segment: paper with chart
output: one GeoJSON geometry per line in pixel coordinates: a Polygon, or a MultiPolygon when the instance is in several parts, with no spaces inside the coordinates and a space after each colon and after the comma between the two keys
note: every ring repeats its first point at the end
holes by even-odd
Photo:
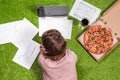
{"type": "Polygon", "coordinates": [[[13,61],[22,66],[28,69],[30,69],[33,63],[38,55],[40,51],[39,46],[41,45],[37,43],[36,42],[32,40],[26,44],[24,45],[26,46],[21,46],[23,47],[19,48],[16,54],[13,59],[13,61]]]}
{"type": "Polygon", "coordinates": [[[39,17],[39,36],[43,36],[41,35],[46,31],[50,29],[55,29],[59,31],[65,39],[70,39],[71,37],[72,27],[72,23],[73,21],[72,20],[68,20],[67,17],[39,17]]]}
{"type": "Polygon", "coordinates": [[[85,18],[86,19],[89,21],[89,25],[90,25],[95,22],[99,15],[101,11],[100,9],[82,0],[76,0],[69,14],[71,16],[81,21],[81,20],[85,18]]]}

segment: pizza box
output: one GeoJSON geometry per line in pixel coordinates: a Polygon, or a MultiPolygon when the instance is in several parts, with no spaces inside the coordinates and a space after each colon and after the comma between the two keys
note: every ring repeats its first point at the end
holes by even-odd
{"type": "Polygon", "coordinates": [[[96,54],[89,52],[85,47],[85,45],[83,39],[85,32],[85,31],[78,37],[78,40],[82,45],[90,54],[91,56],[92,54],[92,56],[95,60],[99,62],[101,60],[108,54],[116,47],[120,44],[120,33],[119,28],[120,24],[119,20],[120,22],[120,9],[119,11],[120,5],[120,0],[117,1],[117,2],[104,13],[103,16],[92,25],[87,29],[86,30],[87,30],[91,27],[95,25],[101,25],[106,27],[111,31],[113,38],[113,43],[109,51],[105,52],[107,53],[96,54]]]}

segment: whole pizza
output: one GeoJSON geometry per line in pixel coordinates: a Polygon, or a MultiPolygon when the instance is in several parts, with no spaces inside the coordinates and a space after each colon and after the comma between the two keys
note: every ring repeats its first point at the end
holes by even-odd
{"type": "Polygon", "coordinates": [[[107,28],[100,25],[94,25],[96,26],[92,26],[85,32],[84,36],[83,40],[84,38],[84,42],[86,49],[92,53],[97,54],[99,54],[107,52],[111,47],[113,43],[113,37],[110,31],[109,32],[109,28],[108,30],[107,28]]]}

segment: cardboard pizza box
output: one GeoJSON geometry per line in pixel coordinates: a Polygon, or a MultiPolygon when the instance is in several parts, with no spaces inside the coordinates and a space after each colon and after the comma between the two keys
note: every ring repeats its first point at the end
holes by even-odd
{"type": "MultiPolygon", "coordinates": [[[[119,23],[120,19],[120,9],[119,11],[120,5],[120,0],[118,0],[115,4],[106,11],[101,18],[101,19],[98,20],[94,23],[96,24],[91,25],[87,30],[91,27],[95,25],[101,25],[106,27],[111,31],[113,38],[113,43],[109,51],[105,52],[107,53],[95,54],[90,52],[86,49],[90,54],[91,56],[92,54],[92,56],[96,61],[100,61],[101,60],[107,55],[116,47],[120,44],[120,30],[119,32],[120,25],[120,21],[119,23]]],[[[78,40],[82,45],[85,49],[85,47],[83,37],[84,39],[84,36],[85,32],[84,32],[78,37],[78,40]]]]}
{"type": "Polygon", "coordinates": [[[101,18],[103,22],[103,23],[107,23],[105,24],[104,25],[110,28],[114,33],[114,34],[118,34],[116,35],[119,39],[120,37],[120,29],[119,31],[120,27],[120,0],[118,0],[114,5],[105,12],[101,18]]]}

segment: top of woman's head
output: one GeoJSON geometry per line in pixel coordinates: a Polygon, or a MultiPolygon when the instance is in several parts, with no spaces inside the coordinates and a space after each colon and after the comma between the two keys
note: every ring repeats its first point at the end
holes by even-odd
{"type": "Polygon", "coordinates": [[[62,36],[60,32],[54,29],[50,29],[52,30],[49,30],[44,33],[43,32],[42,39],[42,43],[45,48],[47,52],[47,56],[54,56],[59,55],[65,52],[66,46],[66,42],[64,38],[62,36]]]}

